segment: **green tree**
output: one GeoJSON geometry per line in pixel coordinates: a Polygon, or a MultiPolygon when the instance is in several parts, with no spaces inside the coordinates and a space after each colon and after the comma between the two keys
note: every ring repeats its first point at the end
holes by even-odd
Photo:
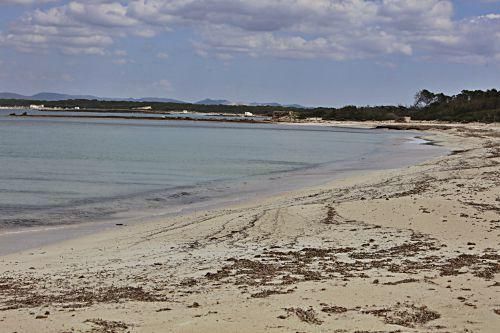
{"type": "Polygon", "coordinates": [[[418,92],[415,96],[415,101],[414,106],[417,107],[426,107],[436,101],[436,95],[426,89],[423,89],[418,92]]]}

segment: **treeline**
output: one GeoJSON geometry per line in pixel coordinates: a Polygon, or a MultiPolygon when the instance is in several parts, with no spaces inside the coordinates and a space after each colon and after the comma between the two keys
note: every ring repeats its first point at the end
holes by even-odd
{"type": "Polygon", "coordinates": [[[296,110],[298,109],[286,107],[266,106],[227,105],[209,105],[182,103],[145,102],[121,101],[84,100],[79,99],[75,100],[52,101],[32,100],[6,99],[0,99],[0,106],[24,106],[28,107],[33,104],[39,105],[43,104],[46,107],[66,108],[70,109],[78,107],[82,110],[129,110],[138,109],[147,106],[151,106],[151,111],[181,111],[186,110],[192,112],[221,113],[229,113],[242,114],[245,112],[251,112],[255,114],[270,115],[275,111],[281,111],[296,110]]]}
{"type": "Polygon", "coordinates": [[[431,92],[427,90],[420,91],[415,97],[415,103],[411,114],[413,118],[421,120],[435,120],[452,121],[471,122],[475,121],[484,122],[496,122],[500,121],[500,91],[494,89],[484,91],[478,90],[473,91],[465,90],[459,94],[452,96],[447,96],[441,93],[437,94],[431,92]]]}
{"type": "Polygon", "coordinates": [[[391,120],[395,120],[402,117],[411,115],[408,107],[402,106],[371,106],[359,107],[351,105],[340,108],[319,108],[303,110],[298,115],[299,119],[314,118],[321,118],[325,120],[352,121],[364,121],[373,120],[378,121],[391,120]]]}
{"type": "Polygon", "coordinates": [[[414,106],[367,106],[363,107],[351,106],[346,106],[338,109],[332,108],[319,108],[305,110],[298,114],[300,118],[320,117],[329,120],[354,120],[358,121],[375,120],[394,120],[404,117],[410,117],[416,120],[431,120],[457,122],[483,122],[488,123],[500,121],[500,92],[495,89],[484,91],[478,90],[472,91],[464,90],[459,94],[450,96],[440,93],[434,93],[427,90],[422,90],[416,94],[414,106]]]}
{"type": "Polygon", "coordinates": [[[83,100],[48,101],[39,101],[4,99],[0,101],[1,106],[28,106],[32,104],[43,104],[47,107],[52,107],[89,109],[112,110],[131,110],[151,105],[153,111],[180,111],[185,110],[194,112],[231,113],[242,114],[247,111],[257,115],[265,115],[270,116],[277,110],[285,113],[292,112],[298,119],[315,118],[321,118],[327,120],[351,120],[356,121],[381,120],[395,120],[402,117],[410,117],[416,120],[431,120],[461,122],[483,122],[488,123],[500,121],[500,92],[495,89],[483,91],[479,90],[471,91],[465,90],[456,95],[450,96],[440,93],[434,93],[424,89],[415,95],[415,103],[411,106],[347,106],[340,108],[301,108],[266,106],[225,105],[208,105],[169,103],[117,101],[83,100]]]}

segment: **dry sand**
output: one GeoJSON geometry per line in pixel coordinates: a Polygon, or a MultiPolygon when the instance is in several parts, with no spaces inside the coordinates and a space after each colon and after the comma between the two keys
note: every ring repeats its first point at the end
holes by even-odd
{"type": "Polygon", "coordinates": [[[427,137],[455,150],[454,154],[404,169],[373,172],[333,182],[322,187],[289,193],[243,206],[204,212],[140,225],[118,227],[114,230],[38,249],[0,257],[0,332],[347,332],[498,332],[500,325],[499,273],[500,183],[500,130],[498,126],[459,126],[444,130],[428,130],[427,137]]]}

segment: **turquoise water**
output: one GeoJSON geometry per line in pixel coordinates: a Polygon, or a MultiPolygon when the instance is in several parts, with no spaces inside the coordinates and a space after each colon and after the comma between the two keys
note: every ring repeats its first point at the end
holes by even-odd
{"type": "Polygon", "coordinates": [[[322,127],[170,121],[83,119],[44,119],[7,117],[13,111],[1,110],[0,115],[0,228],[11,228],[66,224],[100,220],[131,211],[147,213],[148,209],[160,210],[179,205],[191,205],[217,198],[240,196],[244,193],[258,193],[321,183],[342,171],[388,167],[411,162],[417,155],[436,154],[432,147],[417,145],[406,140],[408,133],[379,130],[353,130],[322,127]]]}

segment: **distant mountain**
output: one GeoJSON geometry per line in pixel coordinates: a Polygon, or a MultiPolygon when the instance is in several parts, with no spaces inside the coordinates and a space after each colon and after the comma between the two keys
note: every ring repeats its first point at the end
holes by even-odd
{"type": "Polygon", "coordinates": [[[115,101],[145,102],[177,103],[186,103],[179,100],[172,99],[152,97],[138,98],[117,98],[99,97],[91,95],[72,95],[56,93],[44,92],[29,96],[6,92],[0,94],[0,99],[18,99],[29,100],[52,101],[75,100],[75,99],[92,100],[115,101]]]}
{"type": "Polygon", "coordinates": [[[250,103],[246,105],[253,106],[271,106],[278,107],[282,105],[278,103],[260,103],[252,102],[254,103],[250,103]]]}
{"type": "Polygon", "coordinates": [[[234,105],[236,104],[228,100],[223,100],[205,99],[195,103],[195,104],[204,105],[234,105]]]}
{"type": "Polygon", "coordinates": [[[6,92],[2,92],[4,93],[0,93],[0,99],[18,99],[29,100],[52,101],[56,101],[74,99],[86,99],[90,100],[97,99],[103,99],[98,97],[89,95],[69,95],[65,94],[53,93],[44,92],[29,96],[12,93],[6,92]]]}
{"type": "Polygon", "coordinates": [[[273,102],[267,103],[257,103],[253,102],[255,103],[250,103],[245,105],[254,106],[263,106],[280,107],[284,107],[301,108],[305,108],[307,107],[297,104],[282,104],[273,102]]]}
{"type": "Polygon", "coordinates": [[[0,92],[0,99],[24,99],[27,97],[19,94],[6,92],[2,92],[1,94],[0,92]]]}
{"type": "MultiPolygon", "coordinates": [[[[185,102],[177,99],[153,97],[135,98],[119,98],[99,97],[91,95],[73,95],[56,93],[44,92],[29,96],[7,92],[0,92],[0,99],[19,99],[28,100],[51,101],[57,101],[81,99],[86,100],[118,101],[153,103],[166,103],[189,104],[189,102],[185,102]]],[[[203,105],[238,105],[279,107],[281,106],[299,108],[304,108],[306,107],[296,104],[285,105],[273,102],[265,103],[248,103],[234,102],[223,99],[212,99],[208,98],[197,102],[194,104],[203,105]]]]}
{"type": "Polygon", "coordinates": [[[126,99],[126,101],[144,102],[161,103],[169,103],[186,104],[186,102],[180,100],[165,98],[150,97],[146,97],[144,98],[140,98],[136,99],[134,98],[126,99]]]}
{"type": "Polygon", "coordinates": [[[286,104],[288,105],[284,105],[282,106],[293,108],[307,109],[308,107],[298,104],[286,104]]]}
{"type": "Polygon", "coordinates": [[[283,107],[303,108],[307,108],[303,106],[298,104],[293,104],[285,105],[278,103],[273,102],[265,103],[260,103],[254,102],[250,103],[234,102],[227,100],[223,99],[217,100],[208,98],[197,102],[194,104],[211,105],[237,105],[258,106],[263,106],[280,107],[285,106],[283,107]]]}
{"type": "Polygon", "coordinates": [[[89,100],[100,99],[99,97],[88,95],[71,95],[55,93],[46,92],[42,92],[29,97],[29,98],[34,100],[51,101],[57,101],[75,99],[82,99],[89,100]]]}

